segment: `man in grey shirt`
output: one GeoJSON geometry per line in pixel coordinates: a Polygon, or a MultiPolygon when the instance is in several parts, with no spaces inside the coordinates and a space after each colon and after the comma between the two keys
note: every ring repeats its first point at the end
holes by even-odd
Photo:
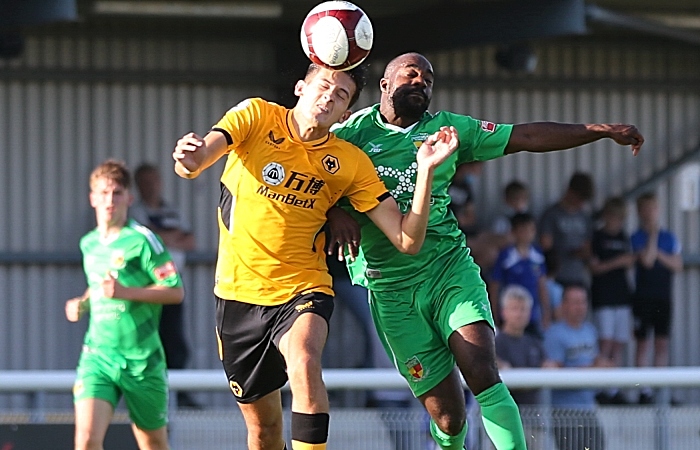
{"type": "Polygon", "coordinates": [[[548,208],[541,217],[538,228],[540,235],[540,246],[545,253],[550,251],[554,253],[560,263],[560,267],[556,280],[563,285],[572,284],[581,284],[590,288],[590,275],[587,262],[590,255],[590,242],[593,231],[593,222],[590,214],[587,209],[588,202],[593,198],[594,189],[592,179],[588,174],[577,172],[572,175],[567,189],[561,200],[548,208]]]}

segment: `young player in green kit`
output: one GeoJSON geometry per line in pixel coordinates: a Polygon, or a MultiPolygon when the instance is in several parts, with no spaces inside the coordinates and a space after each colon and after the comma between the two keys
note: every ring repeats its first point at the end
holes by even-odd
{"type": "Polygon", "coordinates": [[[91,314],[77,371],[77,377],[74,387],[75,421],[75,450],[102,450],[104,437],[120,397],[124,395],[132,423],[132,428],[140,450],[168,450],[167,429],[168,388],[164,353],[158,332],[162,305],[180,303],[184,295],[179,274],[160,238],[144,226],[126,217],[131,200],[129,172],[122,163],[109,159],[94,169],[90,177],[90,204],[95,210],[97,227],[82,238],[80,244],[88,287],[83,295],[66,301],[65,312],[69,321],[76,322],[87,311],[91,314]]]}
{"type": "Polygon", "coordinates": [[[618,124],[566,124],[547,122],[514,125],[496,124],[449,112],[428,113],[434,78],[431,62],[418,53],[406,53],[389,62],[380,83],[381,102],[358,112],[333,131],[340,137],[358,146],[370,156],[380,177],[403,210],[409,209],[415,174],[415,152],[425,138],[442,126],[454,126],[459,133],[460,147],[444,164],[435,170],[429,223],[424,245],[418,255],[406,256],[394,251],[382,233],[363,215],[353,214],[361,228],[361,243],[359,232],[338,207],[329,212],[333,243],[351,245],[354,241],[360,242],[357,257],[347,265],[354,281],[370,288],[370,306],[377,329],[387,352],[431,417],[431,434],[441,449],[463,449],[467,429],[464,397],[459,372],[464,378],[480,406],[486,431],[497,449],[526,449],[518,408],[499,376],[496,364],[493,321],[486,289],[453,214],[447,209],[450,199],[447,190],[459,164],[474,161],[483,161],[522,151],[545,152],[575,147],[607,137],[622,145],[630,145],[636,155],[644,140],[634,126],[618,124]]]}

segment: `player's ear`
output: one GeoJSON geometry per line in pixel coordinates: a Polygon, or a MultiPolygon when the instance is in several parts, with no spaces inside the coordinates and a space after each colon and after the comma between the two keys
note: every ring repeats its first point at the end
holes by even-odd
{"type": "Polygon", "coordinates": [[[388,79],[384,78],[381,78],[379,83],[380,87],[380,91],[383,93],[388,93],[388,83],[389,83],[388,79]]]}
{"type": "Polygon", "coordinates": [[[296,84],[295,85],[294,92],[295,96],[300,97],[306,84],[304,80],[298,80],[296,84]]]}
{"type": "Polygon", "coordinates": [[[353,112],[349,109],[345,111],[338,121],[338,123],[342,123],[346,121],[350,116],[352,113],[353,112]]]}

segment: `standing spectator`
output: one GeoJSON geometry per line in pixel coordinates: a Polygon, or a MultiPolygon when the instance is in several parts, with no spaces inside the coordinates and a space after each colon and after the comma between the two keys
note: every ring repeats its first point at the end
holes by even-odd
{"type": "MultiPolygon", "coordinates": [[[[625,220],[625,204],[622,198],[614,197],[607,200],[602,211],[602,227],[594,232],[591,244],[590,268],[592,275],[591,298],[594,319],[599,335],[600,352],[603,357],[611,360],[617,367],[622,366],[623,351],[630,339],[632,326],[631,301],[631,293],[626,272],[634,265],[634,256],[631,250],[630,240],[623,228],[625,220]]],[[[602,403],[626,404],[626,400],[618,388],[612,388],[600,393],[596,398],[602,403]]]]}
{"type": "Polygon", "coordinates": [[[503,196],[504,204],[492,223],[491,228],[491,238],[500,249],[512,243],[511,224],[511,220],[515,214],[529,212],[529,191],[525,184],[514,179],[505,186],[503,196]]]}
{"type": "MultiPolygon", "coordinates": [[[[546,272],[544,255],[534,244],[536,233],[536,226],[534,217],[527,213],[517,213],[511,220],[511,232],[515,242],[501,251],[494,266],[491,278],[489,282],[489,295],[493,311],[498,311],[498,307],[494,303],[500,296],[501,287],[513,284],[522,286],[528,290],[534,301],[531,308],[532,312],[527,331],[540,337],[542,332],[549,326],[551,316],[548,293],[546,283],[546,272]]],[[[498,324],[498,313],[496,319],[498,324]]]]}
{"type": "Polygon", "coordinates": [[[593,196],[594,190],[592,179],[588,174],[577,172],[572,175],[567,189],[561,200],[548,208],[542,215],[539,226],[540,242],[543,251],[554,251],[559,261],[559,273],[556,280],[563,284],[582,284],[590,287],[590,277],[588,272],[587,263],[593,226],[592,219],[586,207],[593,196]]]}
{"type": "MultiPolygon", "coordinates": [[[[668,350],[672,308],[671,300],[672,274],[683,269],[680,243],[674,234],[660,227],[658,199],[654,193],[645,193],[637,198],[637,211],[640,227],[631,237],[632,247],[636,257],[636,291],[633,298],[634,332],[637,344],[636,363],[638,367],[648,366],[649,340],[649,331],[654,330],[654,366],[663,367],[668,365],[668,350]]],[[[642,389],[639,400],[643,404],[653,403],[653,397],[651,389],[647,387],[642,389]]]]}
{"type": "MultiPolygon", "coordinates": [[[[179,271],[183,272],[186,262],[186,252],[195,249],[195,239],[189,225],[177,207],[167,202],[162,195],[162,181],[159,171],[155,166],[148,164],[142,164],[136,169],[134,177],[139,194],[139,200],[130,209],[130,214],[133,219],[150,229],[161,237],[179,271]]],[[[183,305],[181,304],[165,305],[163,308],[159,332],[165,352],[168,369],[184,369],[189,358],[189,349],[184,335],[183,312],[183,305]]],[[[195,408],[200,407],[187,392],[177,392],[177,406],[195,408]]]]}
{"type": "Polygon", "coordinates": [[[158,330],[162,304],[181,303],[183,296],[182,283],[176,267],[161,240],[150,230],[126,216],[133,199],[130,190],[130,173],[120,161],[108,160],[95,168],[90,177],[90,203],[95,211],[97,227],[81,238],[80,245],[88,287],[83,295],[67,301],[65,307],[66,318],[76,323],[84,313],[90,312],[89,324],[79,362],[73,391],[75,411],[75,450],[101,449],[115,409],[121,397],[125,398],[136,440],[141,450],[165,450],[169,449],[167,434],[168,387],[165,358],[158,330]]]}
{"type": "MultiPolygon", "coordinates": [[[[611,363],[599,354],[596,327],[586,319],[588,309],[587,288],[582,285],[567,285],[564,290],[561,307],[562,319],[554,323],[545,333],[544,347],[548,359],[553,361],[555,367],[610,367],[611,363]]],[[[560,389],[552,391],[553,419],[555,437],[559,450],[581,450],[587,448],[593,450],[604,450],[604,436],[596,416],[595,390],[591,389],[560,389]]]]}

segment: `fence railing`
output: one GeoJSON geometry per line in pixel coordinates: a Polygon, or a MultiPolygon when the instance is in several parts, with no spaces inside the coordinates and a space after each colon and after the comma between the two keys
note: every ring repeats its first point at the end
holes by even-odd
{"type": "MultiPolygon", "coordinates": [[[[700,367],[669,367],[667,368],[641,368],[573,369],[569,368],[553,369],[508,369],[501,372],[502,379],[511,389],[528,388],[540,388],[615,387],[626,388],[643,386],[669,388],[700,387],[700,367]]],[[[71,370],[0,370],[0,392],[8,393],[31,392],[66,392],[71,391],[75,377],[75,372],[71,370]]],[[[322,373],[328,390],[347,389],[399,389],[406,388],[406,383],[394,369],[327,369],[322,373]]],[[[223,370],[214,369],[210,370],[169,370],[169,383],[172,390],[211,391],[225,391],[229,389],[223,370]]]]}

